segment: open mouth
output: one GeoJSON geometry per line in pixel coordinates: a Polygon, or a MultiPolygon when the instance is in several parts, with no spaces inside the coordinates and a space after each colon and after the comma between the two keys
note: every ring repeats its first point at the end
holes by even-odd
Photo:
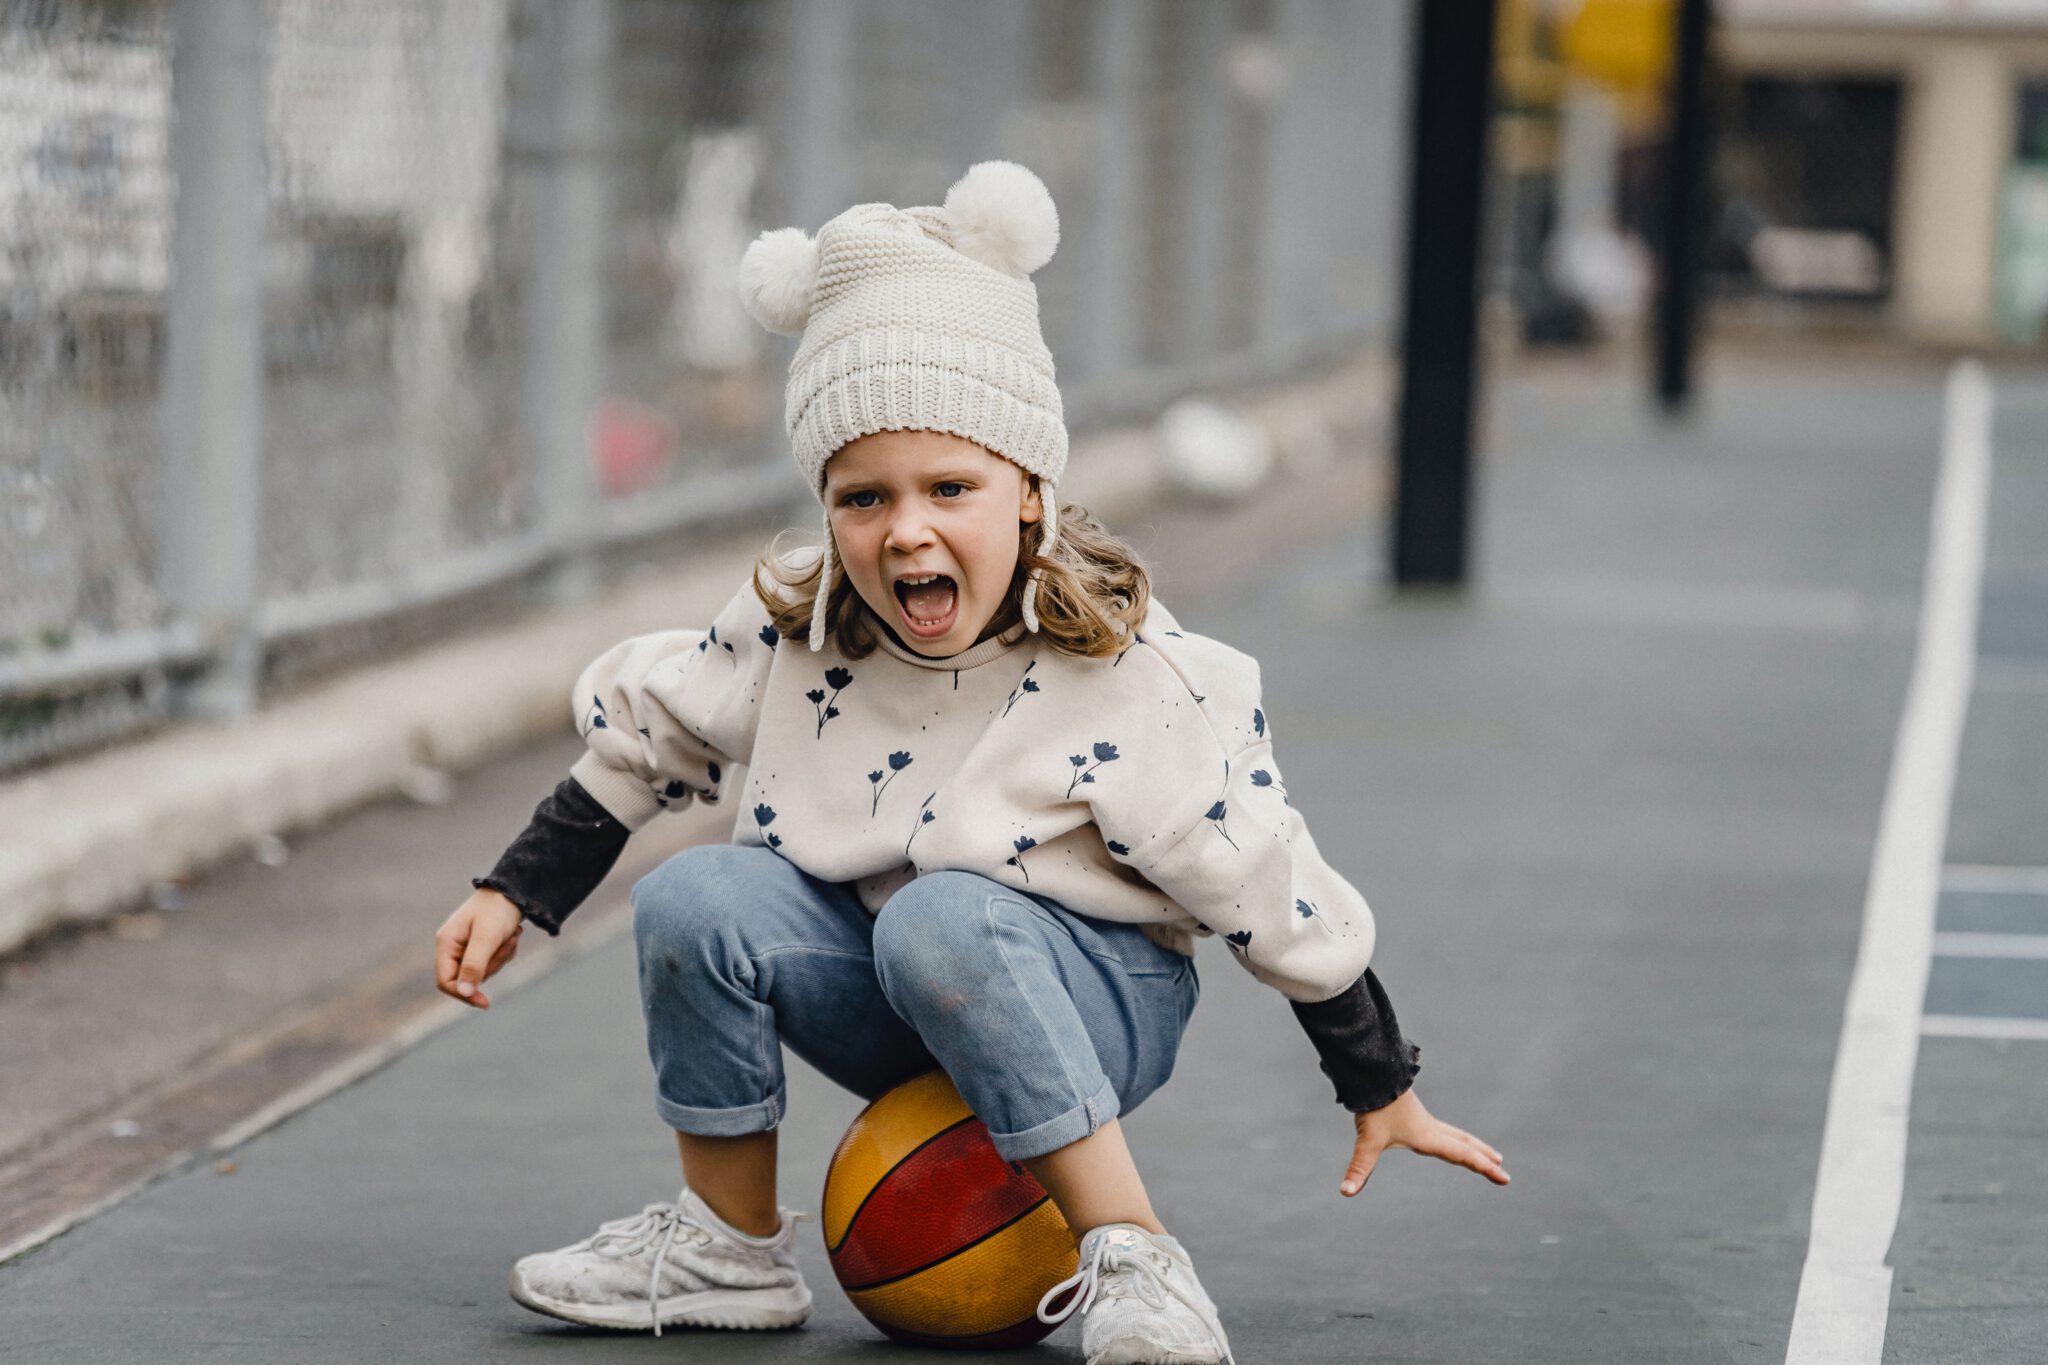
{"type": "Polygon", "coordinates": [[[897,580],[893,586],[905,625],[917,636],[927,638],[941,636],[951,629],[958,611],[958,591],[954,579],[942,574],[911,576],[897,580]]]}

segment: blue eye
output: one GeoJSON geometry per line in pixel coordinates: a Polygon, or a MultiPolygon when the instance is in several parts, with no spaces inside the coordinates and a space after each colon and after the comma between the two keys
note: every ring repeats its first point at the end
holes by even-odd
{"type": "Polygon", "coordinates": [[[879,496],[872,490],[857,490],[842,499],[842,504],[862,510],[866,510],[876,504],[859,502],[858,499],[879,496]]]}
{"type": "Polygon", "coordinates": [[[960,490],[963,495],[966,490],[966,485],[956,482],[945,482],[935,486],[941,490],[950,488],[960,490]]]}

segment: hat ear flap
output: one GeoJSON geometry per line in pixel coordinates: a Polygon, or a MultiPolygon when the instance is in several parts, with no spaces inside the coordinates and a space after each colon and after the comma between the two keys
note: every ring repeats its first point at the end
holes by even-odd
{"type": "Polygon", "coordinates": [[[771,333],[794,336],[802,334],[811,310],[812,296],[818,273],[819,253],[816,241],[799,228],[790,227],[763,232],[744,252],[738,271],[741,300],[748,313],[771,333]]]}
{"type": "Polygon", "coordinates": [[[1053,258],[1060,234],[1057,212],[1049,192],[1040,178],[1023,166],[1009,161],[987,161],[975,164],[948,192],[943,206],[953,228],[953,246],[965,255],[1013,276],[1026,278],[1053,258]]]}

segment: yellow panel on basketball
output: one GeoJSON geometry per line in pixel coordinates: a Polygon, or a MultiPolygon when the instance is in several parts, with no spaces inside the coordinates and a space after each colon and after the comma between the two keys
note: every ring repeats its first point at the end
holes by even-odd
{"type": "Polygon", "coordinates": [[[1043,1293],[1078,1268],[1078,1255],[1072,1235],[1056,1206],[1048,1199],[1004,1229],[936,1264],[875,1288],[849,1292],[849,1298],[869,1320],[899,1325],[928,1337],[976,1337],[1034,1319],[1043,1293]]]}
{"type": "Polygon", "coordinates": [[[946,1129],[973,1115],[944,1071],[934,1069],[891,1089],[886,1104],[878,1101],[863,1111],[846,1133],[832,1157],[821,1213],[823,1237],[828,1248],[837,1248],[864,1199],[903,1158],[946,1129]]]}

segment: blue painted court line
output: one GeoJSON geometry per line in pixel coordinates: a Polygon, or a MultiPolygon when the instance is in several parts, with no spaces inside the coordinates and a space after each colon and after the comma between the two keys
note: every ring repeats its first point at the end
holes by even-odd
{"type": "Polygon", "coordinates": [[[2048,959],[1991,957],[1935,957],[1931,963],[1923,1014],[1933,1015],[2000,1017],[2048,1020],[2048,959]]]}
{"type": "Polygon", "coordinates": [[[1929,978],[1923,1004],[1923,1032],[1941,1036],[2020,1038],[2048,1038],[2048,868],[1951,864],[1943,868],[1929,978]]]}
{"type": "Polygon", "coordinates": [[[1973,933],[2028,934],[2048,935],[2048,891],[1971,891],[1943,889],[1938,902],[1936,932],[1973,933]]]}

